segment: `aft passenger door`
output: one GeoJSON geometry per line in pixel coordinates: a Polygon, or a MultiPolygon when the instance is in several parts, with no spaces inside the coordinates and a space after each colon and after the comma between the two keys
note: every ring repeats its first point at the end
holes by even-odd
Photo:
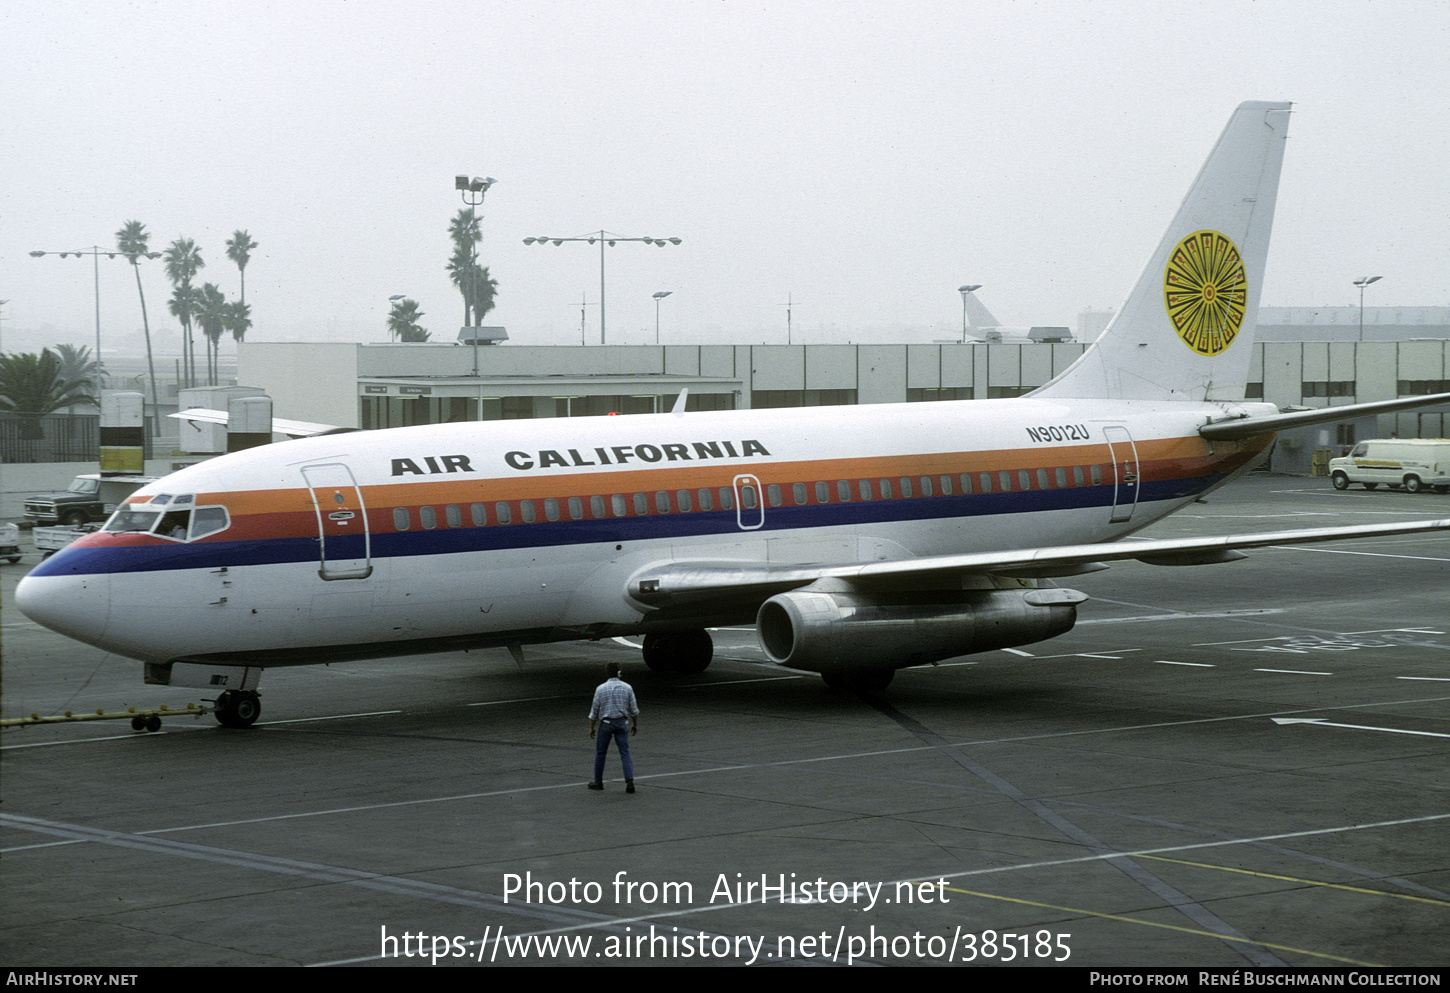
{"type": "Polygon", "coordinates": [[[1127,522],[1131,519],[1138,498],[1139,486],[1139,463],[1135,445],[1128,430],[1120,425],[1110,425],[1104,427],[1104,434],[1108,443],[1110,458],[1113,462],[1115,485],[1112,512],[1109,523],[1127,522]]]}
{"type": "Polygon", "coordinates": [[[319,532],[320,577],[325,580],[366,579],[372,572],[370,557],[370,535],[362,495],[349,468],[341,462],[303,466],[301,471],[310,491],[316,512],[319,532]]]}

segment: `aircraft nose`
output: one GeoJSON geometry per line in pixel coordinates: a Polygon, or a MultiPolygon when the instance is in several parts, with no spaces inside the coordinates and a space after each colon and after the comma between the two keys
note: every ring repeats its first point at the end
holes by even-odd
{"type": "Polygon", "coordinates": [[[89,644],[105,647],[103,641],[109,621],[109,576],[93,575],[29,575],[22,579],[16,589],[15,604],[26,617],[54,631],[89,644]]]}

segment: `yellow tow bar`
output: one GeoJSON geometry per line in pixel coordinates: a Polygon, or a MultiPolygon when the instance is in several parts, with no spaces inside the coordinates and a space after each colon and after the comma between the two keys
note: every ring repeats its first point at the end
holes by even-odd
{"type": "Polygon", "coordinates": [[[164,705],[154,710],[137,710],[134,706],[123,712],[98,709],[93,713],[76,714],[67,710],[63,714],[43,716],[33,713],[27,717],[0,720],[0,727],[4,728],[86,721],[130,719],[132,730],[154,732],[161,728],[161,716],[177,716],[190,715],[198,717],[208,712],[206,708],[189,702],[185,708],[172,709],[164,705]]]}

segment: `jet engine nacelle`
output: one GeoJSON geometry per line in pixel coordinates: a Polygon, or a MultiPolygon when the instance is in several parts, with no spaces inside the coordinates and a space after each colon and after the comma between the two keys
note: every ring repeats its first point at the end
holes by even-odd
{"type": "Polygon", "coordinates": [[[919,592],[907,594],[875,594],[797,590],[772,597],[759,608],[757,626],[762,644],[771,661],[793,668],[823,673],[849,673],[901,668],[968,654],[1043,641],[1069,631],[1076,621],[1076,605],[1088,598],[1077,590],[1055,589],[919,592]]]}

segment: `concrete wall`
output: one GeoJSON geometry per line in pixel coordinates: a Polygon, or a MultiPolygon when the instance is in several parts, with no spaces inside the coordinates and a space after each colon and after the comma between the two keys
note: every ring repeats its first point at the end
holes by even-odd
{"type": "Polygon", "coordinates": [[[243,342],[238,349],[238,383],[258,387],[274,398],[274,417],[326,423],[344,427],[359,427],[358,393],[359,353],[367,350],[352,343],[262,343],[243,342]]]}

